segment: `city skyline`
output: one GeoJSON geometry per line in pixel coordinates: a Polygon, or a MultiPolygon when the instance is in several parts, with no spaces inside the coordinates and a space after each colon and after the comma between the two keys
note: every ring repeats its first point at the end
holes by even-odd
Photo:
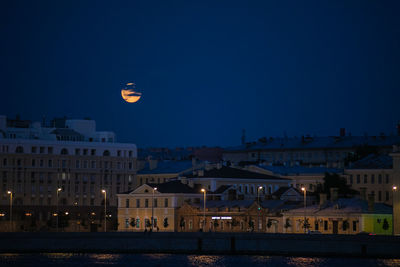
{"type": "Polygon", "coordinates": [[[275,3],[259,2],[246,3],[237,1],[192,3],[181,1],[166,3],[159,1],[146,2],[112,3],[101,1],[94,3],[6,1],[1,11],[2,19],[0,31],[6,41],[0,44],[2,89],[0,114],[13,118],[19,113],[22,119],[41,121],[44,115],[48,121],[54,117],[82,118],[89,117],[96,120],[99,129],[113,129],[117,135],[117,141],[135,143],[138,147],[219,146],[225,147],[239,145],[244,128],[248,142],[266,136],[339,135],[339,129],[344,128],[353,135],[395,134],[400,112],[397,102],[400,95],[399,84],[400,36],[398,32],[400,20],[395,12],[400,4],[396,2],[378,2],[336,1],[332,3],[321,3],[317,1],[302,3],[291,1],[275,3]],[[120,92],[127,82],[134,82],[143,95],[139,102],[130,104],[123,101],[120,92]]]}

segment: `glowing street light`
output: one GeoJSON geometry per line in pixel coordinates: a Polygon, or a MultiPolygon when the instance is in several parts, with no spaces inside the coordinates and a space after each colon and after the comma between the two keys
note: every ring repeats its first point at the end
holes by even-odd
{"type": "Polygon", "coordinates": [[[107,199],[106,194],[106,190],[104,189],[103,188],[101,192],[104,194],[104,207],[105,211],[104,209],[105,214],[104,221],[104,232],[106,232],[106,220],[107,216],[106,211],[106,197],[107,199]]]}
{"type": "Polygon", "coordinates": [[[205,231],[205,223],[206,223],[205,219],[206,203],[206,191],[205,189],[201,189],[201,193],[202,191],[204,195],[203,210],[203,231],[205,231]]]}
{"type": "Polygon", "coordinates": [[[304,193],[304,198],[303,196],[304,200],[304,226],[303,224],[304,228],[304,233],[306,233],[306,189],[307,188],[303,187],[301,189],[304,193]]]}
{"type": "Polygon", "coordinates": [[[396,225],[395,222],[395,210],[394,206],[395,200],[395,194],[397,194],[397,189],[399,188],[395,185],[393,185],[392,188],[392,235],[394,235],[394,226],[396,225]]]}
{"type": "Polygon", "coordinates": [[[12,200],[13,196],[12,191],[7,191],[7,194],[11,195],[10,196],[10,231],[14,230],[13,229],[12,224],[12,200]]]}
{"type": "Polygon", "coordinates": [[[154,187],[152,193],[152,209],[151,224],[151,228],[153,232],[154,230],[154,194],[157,189],[157,187],[154,187]]]}
{"type": "Polygon", "coordinates": [[[258,218],[257,222],[258,226],[256,227],[258,227],[258,231],[260,231],[260,209],[261,211],[260,205],[259,194],[260,190],[264,189],[261,187],[263,186],[259,186],[257,189],[257,196],[258,212],[258,218]]]}
{"type": "Polygon", "coordinates": [[[59,213],[59,192],[63,191],[62,190],[62,188],[57,188],[56,195],[57,196],[56,199],[56,212],[57,210],[56,214],[57,212],[56,223],[56,227],[58,233],[59,223],[59,217],[58,219],[59,215],[58,217],[59,213]]]}

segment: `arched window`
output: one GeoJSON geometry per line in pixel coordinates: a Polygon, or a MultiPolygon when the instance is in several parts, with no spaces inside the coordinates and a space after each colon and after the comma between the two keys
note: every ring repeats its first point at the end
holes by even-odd
{"type": "Polygon", "coordinates": [[[110,156],[110,152],[107,150],[106,150],[103,152],[103,156],[110,156]]]}
{"type": "Polygon", "coordinates": [[[16,146],[16,153],[24,153],[23,147],[22,146],[18,146],[17,148],[16,146]]]}
{"type": "Polygon", "coordinates": [[[68,150],[65,148],[64,147],[61,151],[61,155],[68,155],[68,150]]]}

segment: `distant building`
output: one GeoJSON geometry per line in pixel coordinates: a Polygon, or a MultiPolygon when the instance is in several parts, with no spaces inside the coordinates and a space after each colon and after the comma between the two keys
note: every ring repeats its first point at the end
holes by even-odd
{"type": "Polygon", "coordinates": [[[264,198],[270,196],[281,187],[286,186],[290,186],[292,180],[271,175],[263,174],[240,169],[238,168],[234,168],[221,165],[217,165],[217,167],[209,169],[205,168],[204,170],[200,169],[191,174],[178,177],[182,182],[190,185],[199,184],[208,191],[214,192],[222,186],[230,185],[235,192],[237,199],[253,199],[259,196],[264,198]]]}
{"type": "Polygon", "coordinates": [[[393,158],[389,155],[376,155],[372,154],[355,162],[349,167],[344,170],[347,179],[347,183],[354,189],[365,194],[371,194],[373,197],[375,202],[392,204],[392,189],[394,181],[393,178],[393,158]]]}
{"type": "Polygon", "coordinates": [[[133,188],[133,182],[136,171],[134,167],[137,155],[136,145],[130,144],[115,143],[115,135],[111,132],[97,132],[95,128],[95,122],[88,120],[67,120],[55,123],[66,128],[57,128],[41,127],[40,123],[16,120],[7,120],[4,116],[0,116],[0,190],[1,194],[0,203],[0,228],[4,231],[10,231],[9,216],[9,203],[11,195],[8,191],[12,191],[13,205],[12,230],[21,231],[40,230],[55,231],[57,210],[59,211],[59,228],[68,231],[94,231],[103,227],[104,215],[104,195],[100,190],[105,189],[107,193],[107,213],[109,221],[108,226],[109,230],[115,228],[117,205],[116,194],[133,188]]]}
{"type": "Polygon", "coordinates": [[[249,163],[262,162],[272,165],[284,165],[291,166],[295,165],[316,166],[323,166],[331,168],[343,168],[347,157],[355,153],[358,147],[367,146],[375,147],[382,155],[391,152],[393,145],[400,143],[400,136],[346,136],[342,134],[341,136],[319,137],[304,136],[300,138],[290,138],[286,137],[280,138],[262,138],[257,142],[248,143],[234,147],[226,148],[223,153],[223,161],[235,164],[241,163],[247,165],[249,163]]]}
{"type": "Polygon", "coordinates": [[[342,175],[343,173],[343,169],[334,168],[318,167],[294,166],[271,166],[262,164],[258,165],[251,165],[246,168],[252,171],[273,175],[284,178],[292,180],[292,185],[299,190],[304,186],[308,192],[314,192],[319,184],[322,185],[324,182],[324,178],[326,173],[342,175]]]}
{"type": "Polygon", "coordinates": [[[144,162],[144,166],[138,170],[135,178],[134,183],[135,188],[146,183],[155,183],[160,184],[177,178],[178,176],[193,172],[193,171],[204,167],[204,164],[200,162],[197,162],[194,160],[174,161],[168,160],[161,161],[155,160],[149,160],[144,162]]]}

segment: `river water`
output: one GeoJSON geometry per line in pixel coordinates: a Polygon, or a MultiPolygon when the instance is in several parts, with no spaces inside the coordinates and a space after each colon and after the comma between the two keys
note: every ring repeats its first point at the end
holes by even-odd
{"type": "Polygon", "coordinates": [[[147,267],[156,266],[177,266],[181,267],[190,266],[232,266],[245,267],[249,266],[253,267],[260,266],[297,266],[301,267],[312,266],[337,266],[341,267],[350,266],[360,266],[364,267],[373,266],[400,266],[400,259],[373,259],[351,258],[301,257],[266,256],[226,255],[195,255],[173,254],[97,254],[57,253],[45,253],[41,254],[0,254],[0,266],[7,266],[85,266],[101,265],[122,266],[143,266],[147,267]]]}

